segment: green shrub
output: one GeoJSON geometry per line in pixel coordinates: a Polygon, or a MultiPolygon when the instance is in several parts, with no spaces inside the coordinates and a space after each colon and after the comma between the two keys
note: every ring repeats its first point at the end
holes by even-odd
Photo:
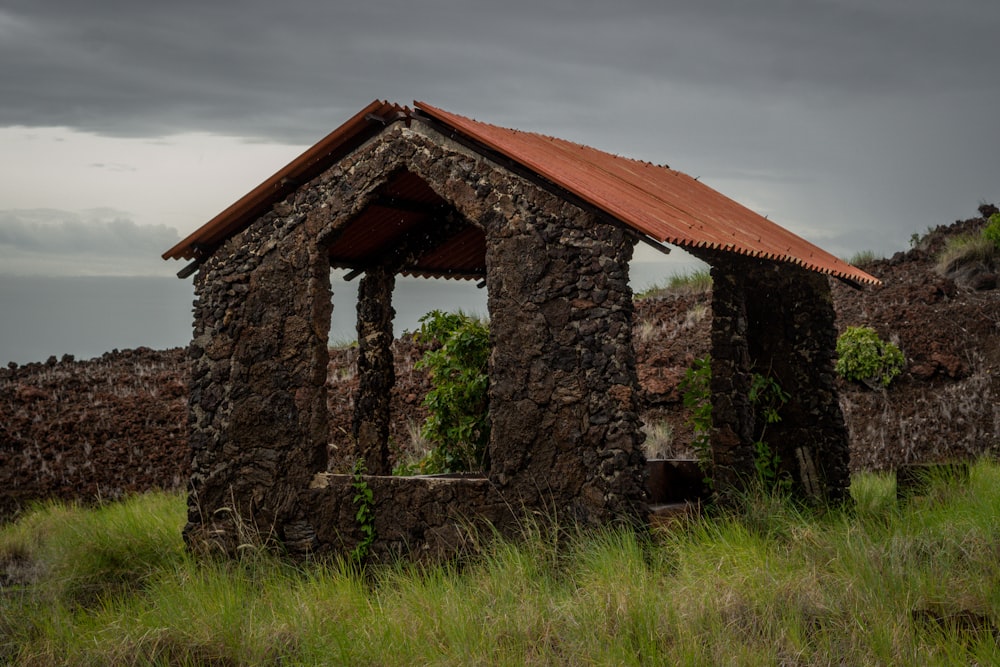
{"type": "Polygon", "coordinates": [[[838,358],[835,368],[836,372],[846,380],[880,384],[886,387],[901,372],[905,362],[903,354],[895,344],[881,340],[873,328],[865,327],[849,327],[838,339],[836,347],[838,358]]]}
{"type": "Polygon", "coordinates": [[[994,213],[989,219],[987,226],[983,229],[982,236],[986,239],[992,241],[997,248],[1000,249],[1000,213],[994,213]]]}
{"type": "Polygon", "coordinates": [[[709,473],[711,464],[710,434],[712,423],[712,411],[710,385],[711,375],[711,356],[706,356],[694,360],[692,366],[687,369],[678,387],[682,397],[683,405],[691,412],[687,422],[693,429],[692,446],[703,470],[709,473]]]}
{"type": "Polygon", "coordinates": [[[418,467],[420,472],[427,474],[475,470],[483,468],[489,434],[488,405],[488,380],[489,332],[487,324],[463,313],[447,313],[435,310],[420,318],[421,327],[415,337],[420,342],[438,346],[426,352],[416,366],[430,370],[432,387],[423,403],[430,413],[422,429],[423,436],[435,446],[418,467]]]}

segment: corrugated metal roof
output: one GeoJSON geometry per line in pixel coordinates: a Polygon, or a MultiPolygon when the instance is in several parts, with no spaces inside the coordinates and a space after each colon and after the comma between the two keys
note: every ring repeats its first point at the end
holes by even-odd
{"type": "MultiPolygon", "coordinates": [[[[457,134],[485,154],[499,154],[653,240],[685,247],[715,249],[792,263],[851,281],[876,284],[878,280],[681,172],[669,168],[614,155],[557,138],[490,125],[442,110],[425,103],[415,101],[416,114],[397,104],[375,101],[302,155],[162,256],[166,259],[196,259],[248,225],[301,184],[313,178],[384,127],[375,117],[389,122],[402,118],[427,118],[457,134]]],[[[331,246],[331,265],[361,269],[430,218],[426,212],[375,205],[368,207],[331,246]]],[[[475,278],[484,274],[482,233],[471,227],[428,252],[404,272],[414,275],[475,278]]],[[[421,179],[414,177],[387,184],[384,194],[412,203],[445,204],[421,179]]]]}
{"type": "Polygon", "coordinates": [[[791,262],[812,270],[853,281],[876,284],[878,280],[681,172],[666,167],[621,157],[557,138],[493,126],[441,110],[422,102],[414,102],[415,108],[449,127],[518,163],[653,239],[683,247],[718,249],[756,257],[791,262]]]}

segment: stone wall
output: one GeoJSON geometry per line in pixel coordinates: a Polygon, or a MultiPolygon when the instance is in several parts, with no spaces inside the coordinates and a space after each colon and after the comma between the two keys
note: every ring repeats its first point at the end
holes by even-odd
{"type": "MultiPolygon", "coordinates": [[[[408,548],[436,550],[442,529],[427,530],[438,510],[408,511],[415,507],[437,507],[446,487],[454,494],[447,516],[481,517],[511,528],[513,523],[496,515],[496,506],[537,511],[589,525],[616,520],[635,522],[644,519],[642,435],[635,405],[636,375],[631,340],[632,297],[626,271],[634,243],[619,227],[573,205],[419,124],[407,129],[398,123],[355,151],[231,239],[203,263],[197,277],[191,404],[193,470],[186,536],[190,542],[213,542],[230,552],[249,530],[282,541],[291,551],[336,549],[355,528],[349,489],[332,477],[325,487],[309,489],[315,475],[325,469],[327,336],[331,306],[327,247],[375,197],[379,188],[401,168],[418,175],[454,207],[455,224],[475,224],[484,230],[491,325],[491,467],[484,480],[448,484],[375,477],[379,531],[375,553],[389,553],[405,543],[408,548]]],[[[391,261],[364,276],[359,324],[365,362],[355,428],[360,455],[372,471],[385,470],[384,410],[378,398],[393,381],[385,352],[391,339],[391,261]]],[[[401,262],[408,252],[404,247],[394,257],[401,262]]]]}
{"type": "Polygon", "coordinates": [[[620,230],[551,197],[540,198],[523,214],[495,221],[488,246],[492,351],[491,394],[493,428],[490,446],[491,479],[518,502],[530,507],[550,507],[560,516],[592,526],[625,517],[641,518],[644,462],[635,395],[637,383],[631,334],[632,294],[628,284],[627,266],[633,243],[620,230]]]}
{"type": "Polygon", "coordinates": [[[225,551],[234,549],[247,525],[281,539],[284,522],[298,502],[298,494],[326,464],[327,425],[325,380],[328,357],[327,344],[331,306],[328,262],[315,247],[306,217],[294,202],[284,202],[229,241],[202,264],[195,281],[194,337],[189,347],[191,362],[190,412],[192,471],[185,538],[191,541],[215,540],[225,551]]]}
{"type": "MultiPolygon", "coordinates": [[[[365,557],[386,562],[401,557],[434,561],[464,552],[474,552],[489,541],[495,533],[511,534],[517,531],[521,517],[488,479],[481,477],[390,477],[364,475],[359,480],[372,491],[372,524],[376,538],[365,557]]],[[[285,546],[293,553],[350,553],[363,539],[362,528],[356,517],[358,505],[351,500],[355,497],[354,476],[348,475],[318,474],[309,488],[301,493],[297,511],[285,527],[285,546]]]]}

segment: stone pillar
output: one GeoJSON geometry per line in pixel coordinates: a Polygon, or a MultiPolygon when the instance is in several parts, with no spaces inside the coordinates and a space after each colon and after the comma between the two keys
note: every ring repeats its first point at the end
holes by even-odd
{"type": "Polygon", "coordinates": [[[834,310],[827,277],[791,264],[720,254],[705,258],[713,264],[712,382],[713,430],[711,438],[716,490],[723,502],[745,488],[756,474],[754,443],[763,440],[778,459],[778,474],[792,481],[792,493],[803,500],[838,502],[847,498],[850,480],[848,436],[840,409],[834,381],[836,335],[834,310]],[[774,379],[790,399],[779,409],[780,422],[767,425],[757,414],[748,396],[754,372],[774,379]]]}
{"type": "Polygon", "coordinates": [[[792,480],[794,494],[806,500],[836,503],[847,498],[849,493],[849,442],[835,386],[834,370],[836,342],[835,315],[827,277],[794,265],[759,262],[751,269],[752,280],[747,284],[748,346],[757,372],[773,376],[790,398],[781,410],[781,421],[768,426],[763,438],[778,456],[780,470],[792,480]]]}
{"type": "Polygon", "coordinates": [[[313,475],[326,467],[327,419],[325,380],[328,360],[327,339],[331,310],[329,268],[325,257],[307,241],[308,235],[291,215],[285,220],[271,213],[234,238],[215,256],[205,261],[196,278],[195,336],[189,349],[192,363],[190,404],[192,471],[186,541],[196,550],[212,544],[230,553],[241,543],[284,539],[284,524],[301,490],[307,487],[313,475]]]}
{"type": "Polygon", "coordinates": [[[752,443],[754,428],[754,416],[748,397],[751,384],[751,362],[747,345],[748,325],[743,281],[745,277],[734,262],[724,256],[712,260],[711,276],[713,281],[712,304],[713,317],[711,332],[711,373],[712,429],[710,437],[715,490],[723,502],[731,500],[733,495],[746,489],[755,472],[752,443]]]}
{"type": "Polygon", "coordinates": [[[538,191],[541,208],[487,223],[487,258],[492,351],[490,377],[491,440],[489,477],[515,507],[535,508],[560,521],[576,521],[586,525],[643,519],[646,510],[643,488],[645,462],[640,446],[642,436],[634,398],[637,384],[631,334],[632,300],[627,267],[634,243],[618,228],[538,191]]]}
{"type": "Polygon", "coordinates": [[[388,444],[389,438],[390,400],[395,380],[392,350],[393,334],[392,322],[395,312],[391,304],[394,281],[394,274],[382,266],[366,271],[359,284],[357,311],[357,326],[359,353],[357,362],[359,381],[352,427],[353,435],[357,448],[356,455],[364,460],[366,472],[375,475],[391,475],[388,444]]]}

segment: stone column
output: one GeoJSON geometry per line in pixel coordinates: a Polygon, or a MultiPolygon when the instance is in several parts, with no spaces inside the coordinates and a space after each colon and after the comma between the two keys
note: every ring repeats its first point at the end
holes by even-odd
{"type": "Polygon", "coordinates": [[[646,511],[643,492],[644,458],[640,447],[642,435],[635,405],[636,376],[631,334],[632,299],[627,267],[634,243],[618,228],[539,191],[540,206],[487,224],[487,257],[492,349],[490,379],[490,478],[514,506],[535,509],[556,520],[596,525],[610,521],[641,519],[646,511]]]}
{"type": "Polygon", "coordinates": [[[327,339],[331,311],[329,270],[326,258],[307,241],[308,236],[293,218],[277,219],[271,214],[228,242],[225,248],[203,265],[196,280],[195,337],[189,349],[194,363],[191,384],[192,474],[188,524],[184,532],[189,545],[199,549],[211,543],[230,553],[242,543],[284,540],[284,525],[302,489],[307,487],[313,475],[326,467],[327,428],[325,379],[328,360],[327,339]]]}
{"type": "Polygon", "coordinates": [[[710,437],[715,491],[723,502],[731,500],[733,495],[745,490],[755,471],[752,444],[754,425],[754,416],[748,397],[751,384],[751,362],[747,345],[748,325],[744,289],[745,276],[738,263],[724,256],[712,259],[711,277],[713,281],[712,304],[713,317],[711,332],[711,373],[712,429],[710,437]]]}
{"type": "Polygon", "coordinates": [[[758,373],[772,375],[790,398],[780,411],[781,422],[768,425],[763,438],[778,456],[780,470],[792,480],[794,494],[805,500],[838,502],[847,498],[849,491],[849,442],[835,386],[834,368],[836,341],[835,315],[827,277],[794,265],[760,261],[747,271],[752,278],[747,287],[747,308],[749,323],[748,347],[758,373]]]}
{"type": "Polygon", "coordinates": [[[705,258],[713,264],[712,382],[713,428],[711,439],[716,491],[724,502],[743,489],[756,476],[754,442],[763,440],[778,459],[778,474],[792,481],[792,493],[803,500],[840,502],[849,496],[849,443],[836,392],[833,369],[836,343],[835,316],[827,277],[798,266],[719,253],[705,258]],[[766,425],[748,398],[753,373],[773,378],[790,399],[779,410],[780,422],[766,425]]]}
{"type": "Polygon", "coordinates": [[[388,443],[389,437],[390,399],[395,380],[392,350],[393,332],[392,324],[395,313],[391,303],[395,275],[382,266],[366,271],[359,284],[357,314],[359,388],[356,396],[352,430],[357,449],[356,454],[363,459],[368,474],[381,475],[391,474],[388,443]]]}

